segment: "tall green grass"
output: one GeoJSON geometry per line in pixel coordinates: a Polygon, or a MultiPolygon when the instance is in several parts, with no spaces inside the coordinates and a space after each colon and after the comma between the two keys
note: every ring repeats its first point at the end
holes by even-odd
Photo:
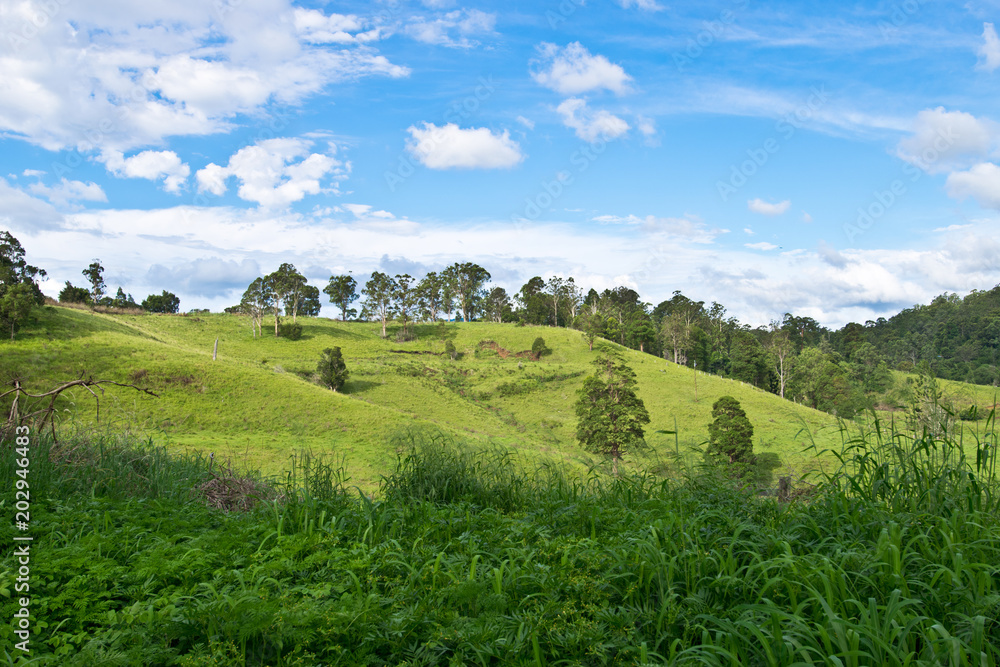
{"type": "MultiPolygon", "coordinates": [[[[610,478],[597,470],[575,475],[489,445],[465,443],[429,430],[405,432],[393,442],[399,461],[371,496],[351,485],[337,462],[296,453],[285,476],[267,481],[273,492],[244,513],[212,510],[196,492],[209,472],[203,459],[172,460],[142,459],[145,446],[89,458],[129,483],[86,484],[72,466],[52,460],[45,495],[34,500],[33,610],[40,621],[32,664],[83,665],[997,665],[1000,650],[1000,518],[997,513],[996,438],[991,422],[972,444],[930,437],[883,422],[844,430],[839,468],[820,480],[815,492],[787,504],[739,486],[719,471],[692,468],[671,479],[638,472],[610,478]],[[161,475],[155,494],[136,482],[161,475]]],[[[0,466],[4,508],[10,509],[11,469],[0,466]]],[[[11,590],[11,567],[5,564],[0,593],[11,590]]],[[[10,528],[3,526],[2,547],[9,554],[10,528]]],[[[1,614],[14,608],[4,594],[1,614]]],[[[7,648],[10,631],[0,627],[7,648]]],[[[5,647],[8,664],[17,658],[5,647]]]]}

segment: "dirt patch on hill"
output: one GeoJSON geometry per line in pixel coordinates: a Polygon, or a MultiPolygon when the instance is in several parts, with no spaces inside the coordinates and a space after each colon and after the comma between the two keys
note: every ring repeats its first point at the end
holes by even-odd
{"type": "Polygon", "coordinates": [[[483,340],[479,342],[478,347],[481,350],[491,350],[497,353],[500,358],[505,359],[510,357],[519,358],[523,358],[535,361],[539,360],[539,356],[529,350],[517,352],[512,352],[504,348],[494,341],[490,340],[483,340]]]}

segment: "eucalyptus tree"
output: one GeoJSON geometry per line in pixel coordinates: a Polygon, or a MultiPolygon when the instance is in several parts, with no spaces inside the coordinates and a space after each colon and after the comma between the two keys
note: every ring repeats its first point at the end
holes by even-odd
{"type": "Polygon", "coordinates": [[[350,304],[359,298],[356,291],[357,283],[351,275],[347,274],[331,276],[327,285],[322,291],[329,296],[330,302],[338,307],[341,311],[341,321],[346,321],[350,315],[352,318],[357,312],[353,309],[349,309],[350,304]]]}

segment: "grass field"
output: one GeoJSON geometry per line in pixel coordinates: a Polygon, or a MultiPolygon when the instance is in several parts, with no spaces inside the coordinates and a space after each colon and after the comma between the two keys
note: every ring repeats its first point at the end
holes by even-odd
{"type": "MultiPolygon", "coordinates": [[[[617,478],[594,474],[575,479],[491,445],[417,433],[399,444],[406,454],[371,499],[344,484],[342,474],[322,461],[298,458],[294,480],[274,486],[211,472],[204,458],[168,453],[130,438],[74,440],[57,449],[37,435],[26,439],[31,460],[31,661],[12,648],[17,640],[12,623],[0,625],[5,664],[70,667],[151,665],[206,666],[604,666],[787,665],[996,667],[1000,657],[1000,523],[996,433],[981,439],[971,460],[954,441],[881,428],[866,433],[850,432],[844,465],[825,478],[813,493],[788,503],[761,497],[705,470],[691,470],[674,481],[632,470],[617,478]],[[220,512],[205,501],[261,498],[250,511],[220,512]]],[[[11,619],[16,610],[13,524],[0,523],[0,613],[11,619]]],[[[0,443],[0,506],[14,504],[14,443],[0,443]]]]}
{"type": "MultiPolygon", "coordinates": [[[[593,357],[579,331],[485,323],[417,325],[418,340],[402,343],[380,339],[378,324],[346,323],[317,318],[300,318],[305,333],[299,342],[274,337],[265,325],[263,338],[254,340],[246,319],[228,315],[113,315],[49,306],[11,343],[5,343],[0,369],[6,378],[18,373],[31,388],[48,390],[56,381],[84,376],[136,383],[159,394],[158,400],[126,389],[110,389],[100,402],[102,431],[139,430],[175,451],[205,451],[274,473],[286,468],[290,452],[303,448],[344,458],[355,483],[371,489],[397,459],[388,443],[392,435],[411,426],[429,425],[473,441],[490,439],[531,455],[582,468],[594,462],[576,443],[574,401],[593,357]],[[323,348],[341,346],[352,376],[343,392],[336,395],[310,379],[323,348]],[[529,350],[536,336],[542,336],[553,353],[537,361],[499,356],[496,352],[478,349],[480,341],[491,340],[513,352],[529,350]],[[446,339],[452,340],[460,353],[457,361],[442,355],[446,339]],[[218,360],[211,360],[215,339],[219,340],[218,360]]],[[[755,427],[755,448],[781,466],[776,472],[802,473],[817,465],[812,455],[801,453],[813,437],[822,445],[835,444],[835,419],[744,384],[699,373],[626,348],[625,355],[637,374],[639,392],[652,418],[647,439],[651,449],[632,460],[638,466],[654,465],[672,452],[688,453],[705,440],[713,401],[726,393],[739,399],[755,427]]],[[[64,427],[95,425],[96,402],[80,389],[60,405],[64,427]]]]}

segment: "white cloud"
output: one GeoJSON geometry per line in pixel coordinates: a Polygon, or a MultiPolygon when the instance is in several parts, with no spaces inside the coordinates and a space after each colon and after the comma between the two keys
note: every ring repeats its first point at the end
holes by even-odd
{"type": "Polygon", "coordinates": [[[355,15],[332,14],[327,15],[318,10],[312,9],[295,8],[293,16],[296,30],[304,41],[316,44],[329,43],[346,44],[372,42],[381,38],[383,33],[378,27],[364,32],[365,23],[355,15]]]}
{"type": "Polygon", "coordinates": [[[363,219],[367,218],[394,219],[395,215],[390,212],[383,210],[377,210],[373,211],[372,205],[350,204],[343,204],[342,207],[352,213],[356,218],[363,219]]]}
{"type": "Polygon", "coordinates": [[[44,197],[57,206],[65,206],[74,201],[94,201],[107,202],[107,197],[102,188],[94,182],[86,183],[79,181],[62,178],[59,184],[52,186],[47,186],[39,182],[27,186],[30,193],[44,197]]]}
{"type": "Polygon", "coordinates": [[[23,176],[30,177],[39,177],[43,176],[47,173],[44,171],[32,169],[25,169],[22,173],[23,176]]]}
{"type": "Polygon", "coordinates": [[[631,78],[620,65],[611,63],[606,57],[592,54],[578,42],[574,42],[561,49],[556,44],[544,43],[538,46],[539,57],[532,61],[532,77],[538,83],[563,95],[575,95],[595,90],[606,89],[620,95],[630,92],[631,78]]]}
{"type": "Polygon", "coordinates": [[[118,177],[141,178],[155,181],[162,180],[164,188],[167,192],[178,193],[185,184],[190,173],[190,167],[182,161],[174,151],[143,151],[126,159],[121,151],[108,150],[102,153],[98,159],[105,164],[108,170],[118,177]]]}
{"type": "Polygon", "coordinates": [[[750,243],[744,244],[744,246],[753,249],[764,251],[768,251],[773,250],[778,248],[779,246],[766,242],[758,242],[756,243],[750,243]]]}
{"type": "Polygon", "coordinates": [[[664,8],[654,0],[616,0],[624,9],[629,9],[634,6],[641,10],[648,11],[660,11],[664,8]]]}
{"type": "Polygon", "coordinates": [[[1000,167],[992,163],[982,163],[976,165],[967,171],[960,171],[949,174],[946,183],[947,192],[952,198],[961,199],[971,197],[977,201],[982,208],[1000,209],[1000,167]]]}
{"type": "Polygon", "coordinates": [[[50,204],[32,196],[17,188],[10,186],[4,178],[0,177],[0,226],[15,230],[23,230],[33,234],[40,230],[55,228],[61,226],[63,222],[63,216],[50,204]]]}
{"type": "Polygon", "coordinates": [[[1000,67],[1000,39],[998,36],[993,23],[988,22],[984,22],[983,38],[984,42],[978,51],[979,61],[976,68],[991,72],[1000,67]]]}
{"type": "MultiPolygon", "coordinates": [[[[443,267],[459,258],[485,266],[510,293],[534,275],[573,275],[584,289],[633,284],[645,300],[655,303],[679,289],[692,298],[723,303],[732,315],[750,324],[763,324],[785,312],[814,317],[827,327],[886,316],[917,303],[926,303],[941,292],[965,292],[1000,283],[1000,242],[994,239],[998,217],[974,222],[974,227],[932,235],[925,249],[843,250],[841,263],[833,254],[824,259],[817,250],[766,251],[699,242],[713,232],[692,217],[618,216],[624,223],[607,227],[537,221],[517,229],[505,220],[471,224],[411,222],[405,234],[391,224],[397,220],[370,217],[376,210],[354,203],[329,217],[316,218],[287,211],[184,206],[160,210],[98,210],[59,216],[47,203],[31,199],[63,222],[45,227],[18,215],[25,245],[45,249],[43,254],[28,251],[50,274],[45,293],[57,294],[65,280],[79,280],[80,257],[100,257],[122,275],[121,285],[138,297],[171,286],[148,283],[151,257],[182,285],[177,291],[184,308],[209,307],[216,311],[237,302],[254,261],[264,273],[284,262],[363,275],[381,265],[383,256],[405,259],[425,267],[443,267]],[[182,282],[188,270],[195,270],[206,285],[182,282]],[[196,296],[226,288],[227,280],[232,290],[219,296],[196,296]]],[[[0,180],[0,228],[11,211],[10,189],[0,180]]],[[[327,277],[319,268],[306,275],[327,277]]],[[[13,197],[32,199],[16,189],[13,197]]]]}
{"type": "Polygon", "coordinates": [[[755,232],[750,228],[744,228],[744,233],[751,236],[755,234],[755,232]]]}
{"type": "Polygon", "coordinates": [[[573,97],[563,101],[556,109],[562,116],[564,125],[574,130],[577,136],[587,141],[593,141],[597,139],[608,140],[624,135],[630,128],[627,122],[605,110],[599,110],[595,112],[589,109],[585,100],[573,97]]]}
{"type": "Polygon", "coordinates": [[[806,223],[810,223],[813,221],[813,217],[807,212],[803,211],[802,220],[802,221],[806,223]]]}
{"type": "Polygon", "coordinates": [[[328,144],[328,153],[311,153],[312,141],[298,138],[276,138],[262,141],[241,149],[231,156],[226,167],[211,163],[196,173],[199,191],[220,195],[226,191],[226,182],[229,177],[235,177],[240,183],[237,193],[241,199],[257,203],[265,208],[281,208],[300,200],[309,194],[316,194],[323,191],[323,179],[343,180],[350,170],[350,165],[335,158],[336,145],[328,144]]]}
{"type": "Polygon", "coordinates": [[[772,216],[780,215],[786,212],[789,208],[791,204],[790,200],[786,200],[776,203],[770,203],[758,198],[747,201],[749,210],[763,215],[772,216]]]}
{"type": "Polygon", "coordinates": [[[817,248],[820,258],[829,265],[839,268],[844,268],[849,262],[848,258],[836,250],[833,246],[829,245],[826,241],[820,240],[817,248]]]}
{"type": "Polygon", "coordinates": [[[488,35],[493,33],[496,21],[496,14],[473,9],[464,9],[450,12],[439,18],[431,20],[419,17],[405,28],[406,34],[421,42],[438,45],[461,48],[470,48],[478,45],[477,41],[470,38],[474,35],[488,35]]]}
{"type": "Polygon", "coordinates": [[[605,224],[628,225],[640,229],[651,238],[665,238],[682,239],[691,243],[704,244],[712,243],[719,234],[727,233],[728,230],[708,227],[699,217],[690,215],[682,217],[662,217],[651,215],[641,217],[631,214],[624,216],[605,214],[591,218],[593,221],[605,224]]]}
{"type": "Polygon", "coordinates": [[[530,130],[533,130],[535,126],[535,122],[534,121],[523,116],[519,115],[516,119],[516,121],[530,130]]]}
{"type": "Polygon", "coordinates": [[[991,122],[978,119],[968,113],[957,111],[947,111],[942,107],[920,111],[913,125],[913,134],[899,142],[896,152],[897,156],[929,173],[940,173],[971,165],[988,155],[995,140],[996,130],[991,122]]]}
{"type": "Polygon", "coordinates": [[[449,123],[441,127],[425,122],[422,128],[414,126],[408,128],[411,137],[407,140],[407,149],[420,163],[432,169],[448,169],[452,168],[475,169],[510,168],[520,163],[524,157],[517,142],[510,138],[508,129],[498,135],[487,128],[476,128],[460,129],[457,124],[449,123]]]}
{"type": "MultiPolygon", "coordinates": [[[[5,52],[0,87],[0,131],[54,151],[73,147],[83,152],[126,151],[162,142],[166,137],[206,135],[230,129],[238,114],[253,112],[270,103],[296,104],[332,83],[369,76],[406,76],[410,70],[394,65],[368,45],[333,49],[312,43],[337,36],[335,28],[350,29],[352,17],[297,15],[288,0],[243,0],[239,7],[196,0],[178,0],[168,3],[60,3],[56,15],[30,39],[5,52]]],[[[41,11],[28,1],[0,10],[0,30],[5,43],[41,11]]],[[[368,39],[361,33],[354,33],[355,43],[368,39]]]]}
{"type": "Polygon", "coordinates": [[[235,291],[242,291],[253,281],[263,273],[260,264],[254,259],[244,258],[241,262],[214,257],[208,257],[175,264],[170,268],[157,264],[152,265],[146,274],[145,279],[148,284],[169,286],[171,290],[178,290],[194,296],[219,296],[235,291]]]}

